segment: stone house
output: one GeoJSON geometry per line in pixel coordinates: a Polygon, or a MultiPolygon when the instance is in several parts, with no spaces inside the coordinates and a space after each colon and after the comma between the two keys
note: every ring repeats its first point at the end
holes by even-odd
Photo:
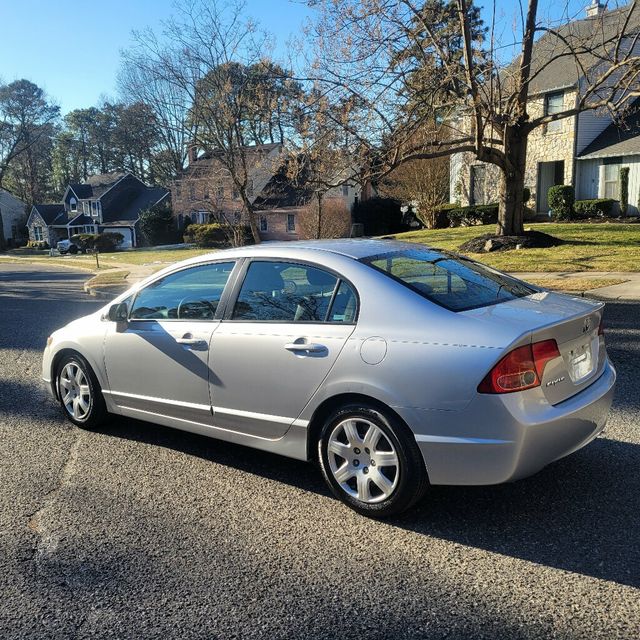
{"type": "MultiPolygon", "coordinates": [[[[637,214],[640,194],[640,120],[637,115],[631,116],[622,127],[613,122],[609,114],[596,111],[585,111],[535,129],[529,134],[525,183],[532,193],[528,205],[538,214],[549,214],[547,195],[549,187],[560,184],[573,185],[577,199],[609,198],[620,199],[619,175],[621,166],[630,166],[629,195],[630,205],[628,213],[637,214]]],[[[528,112],[532,118],[573,108],[586,83],[571,55],[554,59],[531,79],[528,112]]],[[[450,165],[450,201],[466,205],[495,203],[498,199],[500,180],[499,168],[494,165],[477,161],[471,152],[452,155],[450,165]]],[[[596,28],[614,37],[628,7],[609,11],[596,0],[587,8],[587,17],[564,25],[558,29],[559,35],[595,33],[596,28]]],[[[557,35],[548,32],[534,44],[533,59],[539,61],[558,52],[557,35]]],[[[597,66],[601,69],[602,61],[591,54],[583,54],[581,62],[587,73],[597,66]]],[[[632,14],[629,29],[640,28],[640,9],[632,14]]]]}
{"type": "MultiPolygon", "coordinates": [[[[277,143],[248,147],[243,151],[247,163],[248,185],[248,197],[259,211],[258,222],[261,240],[294,240],[309,238],[312,225],[310,218],[314,216],[312,205],[313,194],[306,184],[295,184],[287,177],[284,145],[277,143]]],[[[243,221],[245,217],[243,203],[228,172],[214,152],[200,152],[192,147],[189,156],[189,164],[182,174],[172,185],[172,208],[177,227],[182,230],[187,219],[194,223],[204,223],[222,218],[234,223],[243,221]]],[[[348,235],[350,228],[350,210],[360,195],[360,188],[356,184],[348,183],[328,191],[323,198],[335,205],[339,202],[344,212],[343,234],[348,235]]]]}
{"type": "Polygon", "coordinates": [[[68,238],[79,233],[93,233],[114,232],[121,233],[124,237],[123,247],[134,247],[138,245],[138,233],[137,226],[141,212],[169,202],[169,191],[162,187],[151,187],[130,173],[113,173],[92,176],[84,183],[67,185],[62,202],[54,204],[33,204],[27,223],[30,240],[46,241],[53,248],[59,240],[68,238]]]}
{"type": "Polygon", "coordinates": [[[12,247],[19,246],[26,235],[26,216],[27,206],[25,202],[16,197],[8,191],[0,188],[0,218],[2,222],[2,226],[3,236],[7,246],[12,247]]]}

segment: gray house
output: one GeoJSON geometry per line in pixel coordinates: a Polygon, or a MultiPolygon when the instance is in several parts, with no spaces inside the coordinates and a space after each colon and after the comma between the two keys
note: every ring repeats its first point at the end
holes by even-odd
{"type": "Polygon", "coordinates": [[[27,204],[4,189],[0,189],[0,217],[2,221],[3,234],[6,244],[10,247],[19,245],[26,235],[26,214],[27,204]]]}
{"type": "Polygon", "coordinates": [[[33,206],[27,222],[30,240],[46,241],[52,247],[60,240],[68,238],[79,233],[91,233],[114,232],[121,233],[124,237],[123,247],[134,247],[138,245],[138,237],[137,226],[141,212],[169,202],[170,191],[162,187],[151,187],[130,173],[92,175],[85,183],[68,185],[61,204],[37,204],[33,206]]]}
{"type": "MultiPolygon", "coordinates": [[[[525,179],[536,213],[546,214],[549,210],[547,195],[549,187],[560,184],[573,185],[577,200],[600,198],[620,199],[620,167],[629,166],[629,214],[637,214],[640,195],[640,118],[636,112],[640,105],[638,100],[629,111],[634,114],[621,127],[613,122],[609,112],[585,111],[536,129],[529,136],[525,179]]],[[[585,76],[571,55],[559,55],[573,39],[611,42],[624,26],[629,6],[611,10],[594,0],[583,19],[575,20],[546,33],[533,46],[533,76],[530,86],[528,109],[531,117],[567,110],[575,106],[585,87],[585,76]]],[[[471,153],[452,155],[450,167],[450,201],[468,205],[497,203],[500,180],[497,166],[477,161],[471,153]]],[[[587,51],[577,55],[586,74],[603,71],[610,52],[605,47],[599,56],[587,51]]],[[[635,7],[625,30],[631,35],[640,34],[640,7],[635,7]]],[[[633,46],[640,48],[635,40],[633,46]]]]}

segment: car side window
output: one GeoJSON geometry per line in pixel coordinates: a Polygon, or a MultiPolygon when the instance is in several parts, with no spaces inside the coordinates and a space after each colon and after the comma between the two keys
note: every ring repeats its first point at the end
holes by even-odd
{"type": "Polygon", "coordinates": [[[134,301],[130,316],[130,320],[213,320],[224,289],[235,262],[225,262],[196,266],[176,272],[152,283],[140,291],[134,301]]]}
{"type": "Polygon", "coordinates": [[[232,314],[232,319],[271,322],[353,322],[355,317],[355,297],[350,287],[336,276],[322,269],[308,265],[267,261],[253,261],[249,266],[232,314]],[[342,290],[343,295],[340,300],[340,309],[333,311],[338,295],[342,290]],[[350,307],[348,301],[343,297],[351,292],[354,302],[350,307]]]}

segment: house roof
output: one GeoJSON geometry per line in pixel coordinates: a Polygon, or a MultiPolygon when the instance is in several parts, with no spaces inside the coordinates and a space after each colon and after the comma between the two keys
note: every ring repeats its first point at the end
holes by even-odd
{"type": "MultiPolygon", "coordinates": [[[[530,85],[530,94],[550,92],[575,86],[583,75],[572,51],[576,51],[579,62],[585,70],[591,69],[598,64],[616,42],[618,34],[622,31],[629,9],[629,5],[613,10],[606,10],[595,16],[573,21],[556,28],[555,33],[547,32],[534,43],[532,59],[532,71],[530,85]]],[[[626,31],[630,35],[640,32],[640,8],[634,7],[626,31]]]]}
{"type": "Polygon", "coordinates": [[[94,220],[84,214],[81,213],[74,218],[65,222],[69,226],[73,226],[90,225],[95,224],[94,220]]]}
{"type": "Polygon", "coordinates": [[[277,171],[269,180],[253,203],[257,210],[262,210],[289,207],[298,207],[306,205],[313,195],[313,190],[309,187],[309,183],[304,168],[296,181],[288,176],[288,163],[284,162],[277,171]]]}
{"type": "Polygon", "coordinates": [[[110,172],[112,173],[98,174],[89,176],[84,183],[73,183],[69,185],[78,198],[83,199],[94,198],[98,198],[114,185],[117,182],[128,174],[125,172],[110,172]]]}
{"type": "Polygon", "coordinates": [[[42,204],[37,204],[32,206],[38,213],[47,225],[53,224],[60,215],[64,215],[66,219],[66,214],[64,208],[61,204],[54,204],[50,205],[42,204]]]}
{"type": "Polygon", "coordinates": [[[124,193],[122,197],[118,197],[103,210],[102,224],[114,224],[116,221],[121,222],[129,221],[134,223],[139,217],[140,212],[151,207],[164,198],[169,194],[168,190],[162,187],[146,187],[140,192],[129,193],[124,193]]]}
{"type": "Polygon", "coordinates": [[[635,111],[625,122],[624,127],[612,123],[589,144],[578,156],[579,159],[591,159],[617,156],[640,155],[640,111],[635,111]]]}

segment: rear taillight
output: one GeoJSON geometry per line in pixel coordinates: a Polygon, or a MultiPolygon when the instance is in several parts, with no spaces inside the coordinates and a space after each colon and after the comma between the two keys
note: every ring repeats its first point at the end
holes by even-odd
{"type": "Polygon", "coordinates": [[[480,393],[498,394],[515,392],[540,386],[546,364],[551,360],[560,356],[556,340],[546,340],[514,349],[501,359],[486,376],[477,388],[480,393]]]}

